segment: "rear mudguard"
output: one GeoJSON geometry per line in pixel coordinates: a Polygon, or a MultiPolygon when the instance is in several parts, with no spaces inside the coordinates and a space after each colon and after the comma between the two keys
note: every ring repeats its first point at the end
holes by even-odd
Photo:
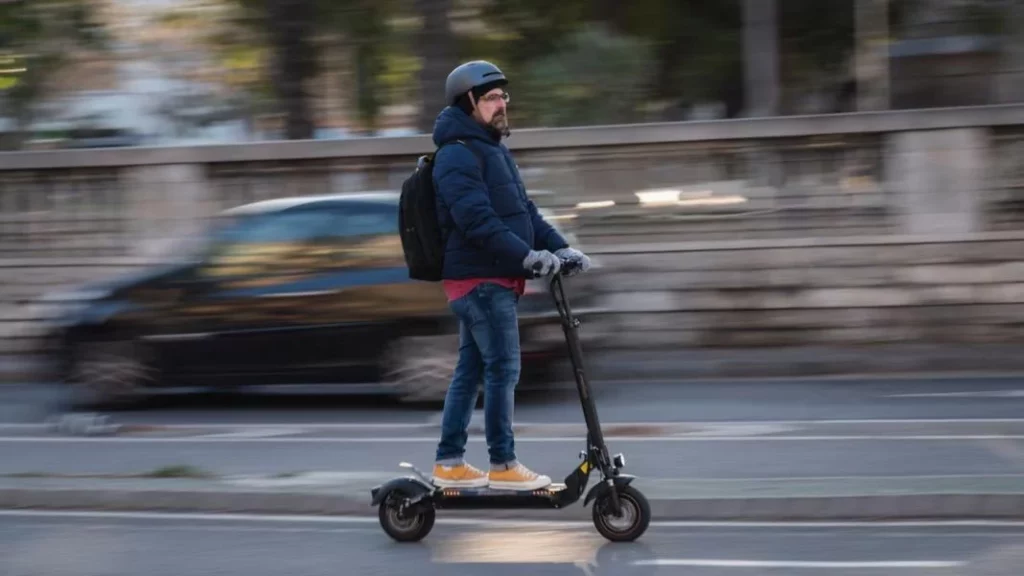
{"type": "MultiPolygon", "coordinates": [[[[611,488],[606,481],[601,481],[593,486],[588,492],[584,500],[584,507],[599,497],[608,492],[611,488]]],[[[613,482],[616,487],[621,487],[629,485],[636,477],[632,475],[622,474],[613,478],[613,482]]]]}
{"type": "Polygon", "coordinates": [[[377,506],[381,504],[392,491],[399,490],[405,493],[410,497],[413,497],[434,492],[435,487],[414,476],[396,478],[376,487],[371,490],[372,500],[372,505],[377,506]]]}

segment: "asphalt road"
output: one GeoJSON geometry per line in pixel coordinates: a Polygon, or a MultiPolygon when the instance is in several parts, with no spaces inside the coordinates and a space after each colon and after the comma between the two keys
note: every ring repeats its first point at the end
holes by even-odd
{"type": "MultiPolygon", "coordinates": [[[[1024,474],[1024,383],[1013,379],[945,380],[860,380],[729,382],[693,382],[670,384],[609,383],[598,386],[598,400],[603,422],[738,422],[742,431],[699,434],[683,439],[664,436],[613,439],[610,449],[627,453],[629,471],[645,478],[725,479],[1024,474]],[[970,438],[945,435],[964,423],[1011,422],[970,438]],[[794,438],[774,439],[761,432],[742,430],[742,425],[759,422],[793,430],[794,438]],[[937,420],[927,434],[893,428],[892,420],[937,420]],[[850,420],[844,434],[834,434],[836,420],[850,420]]],[[[407,432],[395,424],[421,424],[437,419],[436,409],[407,409],[373,399],[295,395],[191,396],[160,399],[140,408],[110,414],[115,423],[252,423],[249,428],[196,438],[67,438],[32,432],[15,435],[11,423],[40,423],[50,414],[57,391],[47,387],[0,386],[0,474],[35,472],[72,473],[139,473],[170,465],[191,465],[222,474],[264,474],[328,471],[395,473],[399,461],[410,461],[428,470],[436,443],[436,430],[407,432]],[[315,423],[367,425],[364,431],[338,435],[281,433],[259,429],[263,423],[294,424],[299,431],[315,423]]],[[[575,465],[577,452],[583,447],[582,434],[565,437],[546,435],[518,438],[518,455],[530,466],[559,478],[575,465]]],[[[516,422],[580,422],[580,408],[573,397],[524,400],[517,409],[516,422]]],[[[486,465],[486,450],[481,438],[472,439],[468,456],[479,465],[486,465]]]]}
{"type": "Polygon", "coordinates": [[[146,515],[32,514],[0,512],[0,574],[7,576],[114,576],[204,574],[251,576],[293,574],[312,576],[403,574],[431,575],[454,574],[499,576],[527,574],[588,576],[685,574],[691,576],[794,574],[808,575],[1018,576],[1024,563],[1024,525],[807,525],[785,524],[752,525],[655,523],[638,543],[608,544],[587,524],[439,520],[432,533],[420,544],[395,544],[384,535],[374,519],[290,518],[146,515]]]}
{"type": "MultiPolygon", "coordinates": [[[[841,379],[650,382],[596,382],[592,385],[602,419],[607,422],[668,421],[727,421],[873,419],[1024,418],[1024,378],[993,378],[841,379]]],[[[290,394],[274,391],[244,394],[176,394],[160,396],[133,409],[116,411],[117,421],[141,423],[240,422],[266,423],[317,422],[421,422],[437,415],[437,408],[404,406],[375,397],[316,393],[290,394]]],[[[0,422],[37,422],[62,409],[60,388],[52,385],[0,385],[0,422]]],[[[581,421],[579,402],[573,393],[562,392],[517,398],[517,421],[581,421]]]]}
{"type": "MultiPolygon", "coordinates": [[[[610,444],[611,451],[626,453],[630,472],[646,478],[819,478],[824,477],[1001,474],[1024,474],[1024,440],[841,440],[775,441],[753,437],[748,439],[695,441],[617,439],[610,444]]],[[[271,474],[322,471],[399,472],[398,463],[407,460],[428,471],[437,441],[433,438],[382,440],[292,442],[273,438],[264,438],[161,441],[106,439],[23,441],[0,438],[0,474],[37,473],[101,474],[106,473],[143,473],[166,466],[188,465],[223,474],[271,474]]],[[[561,478],[578,463],[576,455],[584,446],[582,439],[519,440],[516,451],[522,461],[535,469],[561,478]]],[[[484,467],[487,461],[485,445],[477,438],[468,449],[470,461],[484,467]]]]}

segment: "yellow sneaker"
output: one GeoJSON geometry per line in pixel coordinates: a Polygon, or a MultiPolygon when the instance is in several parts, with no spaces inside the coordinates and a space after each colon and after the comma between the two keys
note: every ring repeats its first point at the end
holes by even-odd
{"type": "Polygon", "coordinates": [[[464,488],[486,487],[488,484],[488,477],[484,472],[468,464],[464,464],[453,466],[447,466],[439,464],[435,464],[432,479],[434,484],[439,487],[464,488]]]}
{"type": "Polygon", "coordinates": [[[502,490],[536,490],[549,486],[552,482],[548,476],[540,475],[532,471],[520,463],[508,470],[492,470],[489,472],[490,488],[502,490]]]}

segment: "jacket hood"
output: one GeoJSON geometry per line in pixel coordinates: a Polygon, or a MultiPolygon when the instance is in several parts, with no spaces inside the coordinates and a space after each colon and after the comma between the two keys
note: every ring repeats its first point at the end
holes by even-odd
{"type": "Polygon", "coordinates": [[[435,146],[440,146],[445,143],[458,139],[477,139],[492,144],[497,144],[500,140],[498,136],[490,131],[460,109],[449,105],[441,111],[436,119],[432,136],[435,146]]]}

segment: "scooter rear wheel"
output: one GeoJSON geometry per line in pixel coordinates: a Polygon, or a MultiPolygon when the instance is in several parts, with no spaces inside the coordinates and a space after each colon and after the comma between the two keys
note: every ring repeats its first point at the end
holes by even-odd
{"type": "Polygon", "coordinates": [[[400,506],[410,495],[400,491],[393,491],[379,506],[379,521],[384,531],[393,539],[399,542],[416,542],[427,536],[432,529],[435,521],[435,511],[432,507],[413,514],[404,515],[400,514],[400,506]]]}
{"type": "Polygon", "coordinates": [[[615,517],[611,509],[611,494],[605,494],[595,500],[592,511],[594,525],[598,532],[607,539],[614,542],[631,542],[640,537],[647,529],[651,520],[651,512],[649,502],[641,492],[632,486],[624,486],[617,489],[621,506],[622,517],[615,517]]]}

